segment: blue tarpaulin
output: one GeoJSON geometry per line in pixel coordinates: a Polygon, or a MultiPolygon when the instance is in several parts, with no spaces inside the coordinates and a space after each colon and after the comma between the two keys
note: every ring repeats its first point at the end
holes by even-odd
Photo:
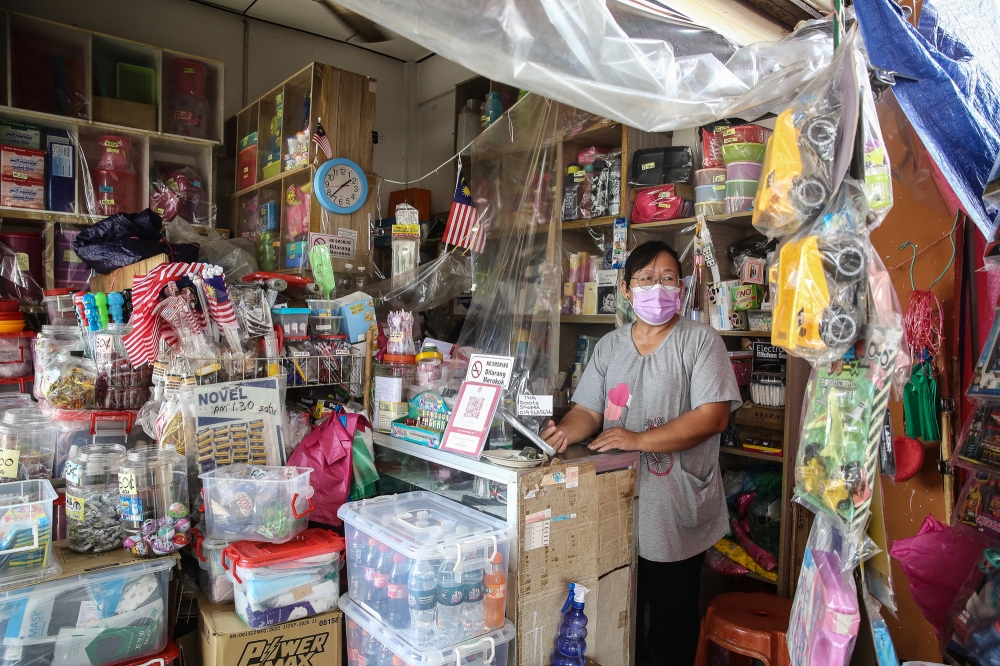
{"type": "Polygon", "coordinates": [[[996,214],[987,213],[982,198],[983,191],[1000,146],[1000,51],[996,44],[1000,29],[1000,10],[995,0],[927,0],[923,3],[916,28],[905,20],[901,8],[891,0],[856,0],[854,7],[871,62],[875,65],[918,80],[898,79],[893,90],[902,108],[966,211],[988,240],[994,240],[997,228],[996,214]]]}

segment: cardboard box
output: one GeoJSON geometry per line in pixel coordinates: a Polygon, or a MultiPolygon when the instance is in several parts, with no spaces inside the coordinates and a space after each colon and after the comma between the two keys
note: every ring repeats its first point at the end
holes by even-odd
{"type": "Polygon", "coordinates": [[[389,206],[389,211],[395,211],[398,204],[405,203],[411,206],[417,210],[419,220],[429,220],[431,212],[431,190],[416,188],[408,188],[410,189],[398,190],[390,193],[389,206]]]}
{"type": "Polygon", "coordinates": [[[597,282],[586,282],[584,285],[583,315],[596,315],[598,302],[597,293],[597,282]]]}
{"type": "Polygon", "coordinates": [[[617,270],[610,269],[597,271],[597,314],[616,314],[617,270]]]}
{"type": "Polygon", "coordinates": [[[0,121],[0,144],[38,150],[41,148],[41,128],[35,125],[14,123],[4,121],[0,121]]]}
{"type": "Polygon", "coordinates": [[[19,181],[4,175],[0,179],[0,205],[12,207],[40,210],[44,210],[44,181],[19,181]]]}
{"type": "MultiPolygon", "coordinates": [[[[140,558],[133,555],[122,547],[103,553],[80,553],[70,550],[66,541],[55,541],[53,545],[53,553],[62,568],[62,573],[49,581],[78,575],[99,572],[111,568],[139,563],[148,561],[148,558],[140,558]]],[[[174,553],[168,556],[176,560],[176,567],[180,569],[180,558],[179,553],[174,553]]]]}
{"type": "Polygon", "coordinates": [[[121,268],[111,273],[104,275],[94,275],[90,280],[90,290],[95,293],[99,291],[104,292],[119,291],[132,288],[135,276],[144,276],[151,270],[162,263],[166,263],[170,260],[166,254],[160,254],[121,268]]]}
{"type": "Polygon", "coordinates": [[[749,426],[754,426],[783,431],[784,427],[785,413],[784,408],[776,408],[759,406],[747,401],[743,406],[736,410],[735,420],[738,425],[749,426]]]}
{"type": "Polygon", "coordinates": [[[336,300],[339,306],[341,319],[341,333],[346,334],[352,343],[364,341],[368,330],[377,331],[377,326],[373,299],[362,292],[355,293],[336,300]]]}
{"type": "Polygon", "coordinates": [[[93,120],[100,122],[152,131],[156,131],[156,119],[157,111],[155,105],[141,103],[98,96],[93,96],[93,120]]]}
{"type": "Polygon", "coordinates": [[[773,372],[780,373],[786,371],[787,361],[787,354],[785,350],[781,348],[764,341],[753,341],[752,346],[753,354],[752,371],[757,372],[773,372]]]}
{"type": "Polygon", "coordinates": [[[633,594],[633,568],[630,566],[617,569],[600,578],[596,590],[592,593],[587,595],[585,612],[594,620],[587,637],[587,656],[602,666],[628,666],[631,637],[631,617],[633,594]]]}
{"type": "Polygon", "coordinates": [[[17,182],[44,182],[45,176],[45,151],[6,145],[1,145],[0,150],[0,174],[17,182]]]}
{"type": "Polygon", "coordinates": [[[340,666],[342,662],[343,613],[338,610],[256,630],[250,629],[235,612],[232,605],[212,605],[199,589],[197,593],[199,612],[199,628],[201,635],[202,666],[300,666],[305,665],[340,666]]]}
{"type": "MultiPolygon", "coordinates": [[[[631,564],[633,552],[633,532],[634,510],[635,470],[630,468],[597,475],[597,491],[600,498],[599,508],[598,549],[598,574],[602,576],[614,570],[631,564]]],[[[603,666],[608,666],[604,661],[598,659],[603,666]]]]}
{"type": "Polygon", "coordinates": [[[46,205],[48,210],[75,213],[75,193],[76,149],[67,131],[61,130],[48,130],[46,134],[45,166],[46,172],[46,205]]]}
{"type": "Polygon", "coordinates": [[[738,281],[732,280],[706,284],[706,300],[709,317],[709,322],[712,327],[719,331],[737,330],[739,322],[739,315],[735,316],[736,321],[734,325],[734,315],[732,295],[732,288],[738,286],[738,281]]]}
{"type": "Polygon", "coordinates": [[[755,309],[759,309],[763,296],[763,291],[755,284],[742,284],[732,288],[732,292],[733,310],[740,311],[755,309]]]}

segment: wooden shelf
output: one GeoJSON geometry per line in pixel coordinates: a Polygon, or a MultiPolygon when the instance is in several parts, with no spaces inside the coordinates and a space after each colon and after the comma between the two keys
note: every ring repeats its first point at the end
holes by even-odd
{"type": "Polygon", "coordinates": [[[235,192],[227,197],[229,200],[233,200],[245,194],[250,193],[267,185],[273,183],[279,183],[283,178],[293,176],[312,169],[312,165],[307,165],[298,167],[285,171],[283,171],[276,175],[258,182],[241,190],[235,192]]]}
{"type": "Polygon", "coordinates": [[[726,337],[771,337],[771,331],[719,331],[715,331],[720,335],[726,337]]]}
{"type": "Polygon", "coordinates": [[[784,463],[784,455],[780,456],[775,456],[728,446],[720,446],[720,451],[732,455],[769,461],[779,463],[784,463]]]}
{"type": "Polygon", "coordinates": [[[614,325],[616,320],[616,315],[602,314],[600,315],[560,315],[560,323],[598,324],[614,325]]]}
{"type": "MultiPolygon", "coordinates": [[[[663,229],[678,229],[697,223],[697,217],[689,217],[665,221],[657,222],[651,222],[639,224],[629,224],[629,232],[638,232],[646,230],[663,229]]],[[[707,222],[726,223],[741,226],[745,226],[748,221],[753,217],[751,212],[737,213],[707,216],[705,218],[707,222]]]]}
{"type": "Polygon", "coordinates": [[[622,216],[604,216],[604,217],[575,220],[561,223],[561,228],[563,231],[585,229],[593,227],[613,226],[615,220],[622,216]]]}

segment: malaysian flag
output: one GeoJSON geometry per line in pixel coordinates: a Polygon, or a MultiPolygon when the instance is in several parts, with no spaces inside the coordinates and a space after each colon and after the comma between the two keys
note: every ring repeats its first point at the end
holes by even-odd
{"type": "Polygon", "coordinates": [[[471,191],[462,173],[460,173],[456,190],[447,221],[443,240],[444,244],[452,244],[467,248],[474,251],[482,253],[485,245],[485,236],[471,197],[471,191]]]}
{"type": "Polygon", "coordinates": [[[328,160],[332,158],[332,148],[328,137],[321,123],[319,118],[317,119],[316,128],[312,140],[323,152],[328,160]]]}
{"type": "Polygon", "coordinates": [[[130,320],[133,330],[122,339],[133,368],[137,368],[154,361],[161,336],[169,334],[173,337],[172,328],[159,317],[153,316],[152,312],[159,300],[160,293],[166,283],[190,274],[200,275],[207,265],[200,263],[164,263],[153,268],[144,276],[137,276],[134,281],[132,290],[133,310],[130,320]]]}

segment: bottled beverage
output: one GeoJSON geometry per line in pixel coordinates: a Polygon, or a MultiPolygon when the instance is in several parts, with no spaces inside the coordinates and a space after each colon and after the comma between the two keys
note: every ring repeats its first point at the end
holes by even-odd
{"type": "Polygon", "coordinates": [[[375,666],[392,666],[395,655],[387,646],[381,644],[377,652],[376,662],[375,666]]]}
{"type": "Polygon", "coordinates": [[[364,570],[364,580],[362,601],[372,610],[375,606],[375,593],[374,580],[379,554],[378,541],[373,538],[369,538],[364,570]]]}
{"type": "Polygon", "coordinates": [[[438,638],[442,639],[447,638],[449,643],[460,640],[462,632],[462,608],[463,596],[461,568],[452,561],[447,561],[442,564],[437,577],[437,618],[438,638]]]}
{"type": "Polygon", "coordinates": [[[407,585],[407,594],[410,619],[411,634],[415,644],[420,646],[427,645],[433,642],[435,637],[436,615],[436,576],[429,560],[415,560],[411,567],[407,585]]]}
{"type": "MultiPolygon", "coordinates": [[[[458,139],[457,143],[460,150],[464,148],[476,138],[482,130],[481,121],[481,113],[480,108],[482,104],[481,100],[472,99],[468,99],[466,105],[459,114],[457,135],[458,139]]],[[[462,152],[463,156],[471,154],[471,147],[462,152]]]]}
{"type": "Polygon", "coordinates": [[[362,659],[363,659],[361,666],[376,666],[378,653],[381,644],[374,636],[365,631],[364,630],[365,637],[363,645],[362,659]]]}
{"type": "Polygon", "coordinates": [[[357,599],[363,599],[364,575],[365,560],[368,552],[367,537],[361,530],[354,530],[349,545],[347,567],[349,592],[357,599]]]}
{"type": "Polygon", "coordinates": [[[393,555],[391,549],[385,544],[379,546],[379,553],[373,578],[374,596],[374,605],[370,606],[383,618],[388,616],[389,602],[388,591],[389,577],[393,567],[393,555]]]}
{"type": "Polygon", "coordinates": [[[348,620],[348,660],[349,666],[364,666],[364,647],[368,632],[360,627],[357,623],[352,620],[348,620]]]}
{"type": "Polygon", "coordinates": [[[585,662],[587,627],[588,620],[584,612],[584,599],[588,589],[582,585],[570,583],[568,599],[562,609],[564,616],[556,637],[555,648],[551,657],[552,666],[584,666],[585,662]]]}
{"type": "Polygon", "coordinates": [[[354,280],[355,274],[353,264],[345,264],[344,269],[339,275],[337,279],[337,286],[336,290],[338,299],[348,295],[354,291],[354,280]]]}
{"type": "Polygon", "coordinates": [[[364,266],[358,266],[357,272],[354,276],[354,286],[356,290],[360,291],[364,290],[368,282],[367,271],[364,266]]]}
{"type": "Polygon", "coordinates": [[[462,573],[463,598],[461,614],[463,629],[466,635],[473,636],[484,632],[484,569],[477,568],[462,573]]]}
{"type": "Polygon", "coordinates": [[[393,556],[393,564],[388,583],[388,624],[395,629],[402,630],[408,629],[410,625],[410,619],[408,599],[408,582],[410,562],[405,556],[396,552],[393,556]]]}
{"type": "Polygon", "coordinates": [[[486,101],[486,127],[490,126],[503,115],[504,111],[503,105],[498,92],[490,92],[486,101]]]}
{"type": "Polygon", "coordinates": [[[507,580],[503,565],[503,556],[497,551],[484,578],[485,592],[483,606],[483,619],[485,626],[488,630],[495,630],[502,627],[505,617],[507,580]]]}

